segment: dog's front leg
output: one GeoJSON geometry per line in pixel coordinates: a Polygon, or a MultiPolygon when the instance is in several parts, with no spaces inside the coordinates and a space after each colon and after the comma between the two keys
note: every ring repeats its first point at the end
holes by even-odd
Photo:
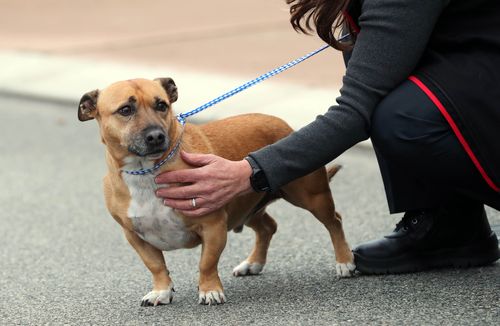
{"type": "Polygon", "coordinates": [[[174,289],[173,288],[173,283],[169,275],[169,272],[166,266],[162,251],[154,247],[140,238],[135,232],[128,230],[124,228],[125,235],[128,241],[137,252],[146,266],[152,274],[153,278],[153,290],[144,296],[141,302],[141,306],[155,306],[163,304],[168,304],[172,302],[174,289]]]}
{"type": "Polygon", "coordinates": [[[218,217],[208,223],[204,223],[199,234],[202,240],[202,252],[199,267],[200,271],[199,284],[199,303],[207,305],[219,304],[223,304],[226,300],[225,296],[223,292],[223,287],[218,274],[218,264],[220,256],[225,246],[227,237],[227,226],[225,217],[218,217]]]}

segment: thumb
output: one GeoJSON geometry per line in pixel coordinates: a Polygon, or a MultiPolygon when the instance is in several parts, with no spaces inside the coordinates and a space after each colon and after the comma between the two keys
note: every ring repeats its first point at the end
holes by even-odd
{"type": "Polygon", "coordinates": [[[214,161],[214,155],[210,154],[202,154],[190,153],[183,151],[181,151],[181,156],[184,162],[188,163],[189,165],[201,167],[202,166],[207,165],[214,161]]]}

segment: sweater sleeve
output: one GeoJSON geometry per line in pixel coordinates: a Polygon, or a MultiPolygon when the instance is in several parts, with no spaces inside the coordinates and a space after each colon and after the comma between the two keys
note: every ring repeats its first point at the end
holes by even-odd
{"type": "Polygon", "coordinates": [[[275,191],[292,180],[307,174],[328,163],[357,143],[369,137],[371,117],[378,103],[392,90],[405,80],[415,68],[424,51],[438,18],[450,0],[363,0],[359,22],[361,31],[358,36],[347,69],[336,105],[330,107],[326,113],[319,116],[311,123],[274,144],[265,147],[249,155],[260,165],[267,178],[271,191],[275,191]]]}

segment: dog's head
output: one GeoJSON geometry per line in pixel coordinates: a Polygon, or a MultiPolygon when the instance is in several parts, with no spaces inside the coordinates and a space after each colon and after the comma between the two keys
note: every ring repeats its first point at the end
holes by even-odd
{"type": "Polygon", "coordinates": [[[99,125],[102,141],[107,147],[113,157],[120,160],[132,155],[154,159],[159,157],[168,149],[175,134],[177,124],[170,105],[177,100],[177,88],[172,78],[160,78],[153,80],[137,79],[117,82],[100,91],[96,90],[84,94],[81,99],[78,110],[78,117],[80,121],[96,119],[99,125]]]}

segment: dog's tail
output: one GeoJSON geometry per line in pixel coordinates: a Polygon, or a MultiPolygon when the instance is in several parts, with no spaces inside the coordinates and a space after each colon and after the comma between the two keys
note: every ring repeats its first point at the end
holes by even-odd
{"type": "Polygon", "coordinates": [[[328,180],[331,181],[331,180],[336,173],[342,168],[342,166],[337,164],[333,164],[333,165],[327,168],[327,172],[328,180]]]}

